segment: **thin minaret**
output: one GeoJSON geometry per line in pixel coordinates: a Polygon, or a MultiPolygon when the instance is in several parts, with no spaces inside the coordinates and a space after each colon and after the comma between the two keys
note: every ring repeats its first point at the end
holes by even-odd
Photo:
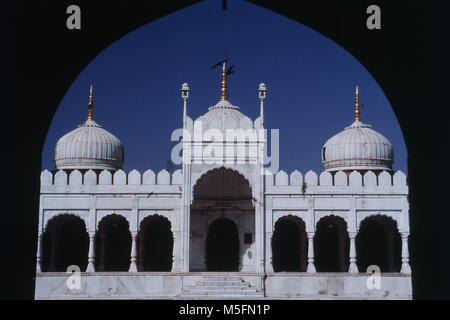
{"type": "Polygon", "coordinates": [[[94,120],[93,115],[93,105],[94,107],[93,98],[93,88],[91,84],[90,88],[89,103],[88,113],[88,117],[87,120],[94,120]]]}
{"type": "Polygon", "coordinates": [[[190,87],[189,89],[188,82],[187,84],[186,82],[182,84],[181,93],[182,91],[182,98],[184,102],[183,107],[183,126],[184,130],[186,128],[187,118],[187,101],[189,97],[190,87]]]}
{"type": "Polygon", "coordinates": [[[222,80],[221,97],[221,101],[227,101],[227,94],[226,77],[226,61],[223,62],[222,75],[222,80]]]}
{"type": "Polygon", "coordinates": [[[260,83],[258,91],[259,92],[260,106],[260,127],[263,128],[264,126],[264,101],[266,97],[266,93],[267,89],[264,83],[260,83]]]}
{"type": "Polygon", "coordinates": [[[359,95],[358,86],[356,86],[355,99],[355,121],[360,122],[360,112],[359,99],[359,95]]]}

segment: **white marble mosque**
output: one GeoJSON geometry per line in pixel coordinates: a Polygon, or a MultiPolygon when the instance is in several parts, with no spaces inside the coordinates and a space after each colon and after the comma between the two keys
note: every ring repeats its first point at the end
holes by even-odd
{"type": "Polygon", "coordinates": [[[190,92],[187,82],[182,85],[183,112],[182,167],[175,171],[123,171],[124,147],[118,139],[93,120],[93,93],[91,88],[87,121],[61,138],[55,148],[55,170],[44,170],[41,174],[38,244],[35,299],[362,299],[412,299],[412,292],[408,248],[409,222],[408,188],[404,172],[392,170],[393,147],[385,137],[361,122],[357,88],[354,122],[326,142],[321,151],[324,171],[320,173],[294,171],[289,174],[283,171],[272,174],[262,165],[267,143],[264,133],[264,102],[267,90],[264,84],[259,85],[260,115],[254,122],[228,101],[225,66],[223,61],[221,99],[209,111],[194,121],[187,115],[187,102],[190,92]],[[248,139],[239,140],[238,135],[246,133],[248,139]]]}

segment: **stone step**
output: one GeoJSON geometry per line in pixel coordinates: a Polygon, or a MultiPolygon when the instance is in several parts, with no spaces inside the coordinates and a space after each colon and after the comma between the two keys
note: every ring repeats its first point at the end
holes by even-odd
{"type": "Polygon", "coordinates": [[[192,295],[181,296],[181,295],[177,297],[173,299],[176,300],[254,300],[267,299],[263,296],[265,295],[257,296],[212,296],[192,295]]]}
{"type": "Polygon", "coordinates": [[[189,298],[191,299],[196,297],[201,298],[223,298],[237,298],[259,298],[264,297],[264,292],[259,292],[247,282],[240,277],[230,276],[204,276],[192,286],[187,286],[179,297],[182,298],[189,298]]]}
{"type": "Polygon", "coordinates": [[[232,292],[230,291],[237,292],[256,292],[258,291],[254,288],[250,287],[239,288],[241,287],[229,287],[225,288],[219,287],[189,287],[191,288],[186,288],[185,290],[190,292],[194,291],[198,292],[202,291],[203,292],[226,292],[232,292]]]}
{"type": "Polygon", "coordinates": [[[201,278],[203,279],[202,280],[222,281],[243,281],[241,277],[233,276],[205,276],[201,278]]]}
{"type": "Polygon", "coordinates": [[[234,291],[222,292],[218,291],[212,292],[207,290],[205,291],[185,292],[180,295],[181,296],[194,296],[192,295],[199,296],[218,296],[222,297],[235,296],[247,296],[245,297],[252,296],[261,296],[264,294],[256,291],[244,291],[246,292],[238,291],[234,291]]]}
{"type": "Polygon", "coordinates": [[[197,285],[189,288],[187,289],[194,289],[211,290],[243,290],[251,288],[250,286],[243,285],[235,286],[237,285],[231,286],[215,286],[201,285],[197,285]]]}
{"type": "Polygon", "coordinates": [[[205,285],[210,286],[233,286],[233,285],[237,286],[246,285],[244,286],[249,286],[249,284],[245,282],[241,281],[214,281],[206,280],[202,280],[200,281],[199,281],[194,285],[199,286],[205,285]]]}

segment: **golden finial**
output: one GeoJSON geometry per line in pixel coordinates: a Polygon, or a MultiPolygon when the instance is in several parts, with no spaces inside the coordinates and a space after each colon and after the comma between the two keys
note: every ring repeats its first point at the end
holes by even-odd
{"type": "Polygon", "coordinates": [[[361,122],[360,121],[360,116],[359,99],[359,95],[358,86],[356,86],[356,90],[355,95],[356,95],[355,100],[356,100],[355,105],[355,121],[361,122]]]}
{"type": "Polygon", "coordinates": [[[226,101],[227,99],[227,94],[226,89],[227,91],[226,82],[226,61],[223,61],[222,76],[222,80],[221,97],[221,101],[226,101]]]}
{"type": "Polygon", "coordinates": [[[93,88],[91,84],[90,88],[89,103],[88,113],[88,117],[87,120],[94,120],[93,115],[93,88]]]}

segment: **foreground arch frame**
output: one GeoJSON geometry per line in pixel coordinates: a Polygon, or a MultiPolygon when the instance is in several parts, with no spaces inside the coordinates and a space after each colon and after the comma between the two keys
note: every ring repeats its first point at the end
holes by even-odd
{"type": "MultiPolygon", "coordinates": [[[[34,28],[34,15],[46,17],[39,22],[49,28],[60,23],[59,16],[66,8],[64,4],[47,7],[43,7],[36,2],[27,5],[29,10],[22,10],[21,4],[14,2],[8,3],[12,21],[16,21],[25,27],[9,31],[14,33],[11,39],[21,39],[25,41],[10,43],[15,49],[17,59],[11,61],[11,80],[8,90],[11,96],[21,96],[24,91],[22,79],[28,78],[34,86],[26,88],[31,94],[22,97],[17,103],[18,108],[8,108],[10,118],[20,118],[25,128],[33,128],[34,136],[12,138],[24,147],[10,154],[15,161],[11,163],[11,180],[25,182],[30,201],[23,201],[23,183],[11,186],[11,210],[22,214],[8,216],[17,227],[7,240],[15,243],[17,250],[11,253],[14,260],[23,261],[14,265],[14,271],[21,276],[11,282],[5,282],[12,297],[32,299],[34,294],[34,270],[28,266],[35,263],[36,230],[39,192],[38,175],[41,153],[38,146],[42,147],[52,118],[61,98],[65,93],[78,73],[99,53],[113,42],[136,28],[167,14],[199,1],[186,1],[166,3],[151,2],[137,2],[130,6],[113,5],[106,7],[92,1],[82,5],[89,11],[109,15],[109,20],[95,19],[89,23],[89,32],[75,38],[67,37],[67,32],[53,33],[42,33],[40,28],[34,28]],[[36,100],[45,101],[40,112],[29,118],[22,118],[23,110],[29,110],[36,100]],[[44,81],[39,81],[43,74],[60,79],[52,88],[54,95],[49,96],[46,89],[49,85],[44,81]],[[28,56],[35,39],[40,39],[40,43],[51,45],[41,47],[40,55],[28,56]],[[64,74],[55,64],[59,57],[64,57],[64,74]],[[29,150],[28,158],[22,157],[22,149],[29,150]],[[27,227],[22,225],[24,219],[31,222],[27,227]],[[79,62],[67,65],[66,60],[79,62]],[[124,9],[130,13],[123,17],[124,9]]],[[[335,2],[328,3],[325,15],[322,3],[308,2],[296,3],[288,1],[269,2],[252,0],[252,2],[309,26],[335,41],[361,61],[383,87],[399,119],[410,154],[408,159],[412,220],[413,242],[423,244],[419,247],[414,247],[415,259],[425,261],[429,256],[438,257],[440,253],[434,238],[425,235],[438,231],[438,224],[429,219],[429,212],[444,212],[446,207],[440,202],[428,202],[419,199],[432,197],[436,192],[428,187],[441,183],[440,175],[429,174],[421,169],[438,146],[429,139],[422,139],[423,132],[428,132],[430,137],[442,136],[440,127],[431,122],[423,122],[423,105],[443,105],[439,95],[430,95],[437,83],[426,79],[439,79],[439,19],[429,20],[424,24],[422,19],[408,19],[410,29],[420,29],[427,37],[412,38],[398,36],[404,29],[404,21],[395,14],[389,24],[391,32],[371,33],[361,28],[359,19],[353,19],[356,13],[363,12],[362,3],[356,2],[350,6],[335,2]],[[415,65],[415,72],[422,75],[418,81],[416,77],[404,77],[404,66],[415,65]],[[336,33],[335,20],[339,17],[340,22],[351,24],[342,32],[336,33]],[[415,92],[414,99],[405,99],[411,92],[415,92]],[[386,49],[382,51],[373,52],[374,47],[386,49]],[[424,130],[416,130],[418,123],[424,130]],[[410,53],[405,57],[404,50],[410,53]],[[424,63],[416,64],[418,59],[424,63]]],[[[426,264],[415,271],[415,298],[432,298],[448,296],[448,288],[435,288],[440,279],[434,264],[426,264]]],[[[431,2],[425,7],[403,6],[395,1],[382,6],[392,12],[402,12],[401,17],[434,17],[439,8],[439,2],[431,2]]]]}
{"type": "MultiPolygon", "coordinates": [[[[311,256],[309,253],[308,256],[309,254],[308,261],[308,267],[311,263],[309,262],[314,261],[314,256],[311,256]]],[[[313,229],[311,232],[311,229],[308,233],[308,236],[315,231],[313,229]]],[[[346,217],[350,220],[352,219],[350,218],[346,217]]],[[[310,242],[311,241],[308,241],[308,245],[310,242]]],[[[307,250],[310,252],[311,252],[311,250],[307,250]]],[[[355,259],[355,256],[352,258],[355,259]]],[[[342,214],[345,215],[345,214],[346,213],[342,214]]],[[[374,214],[376,213],[371,213],[374,214]]],[[[312,237],[307,237],[310,238],[312,237]]],[[[336,212],[335,214],[337,214],[336,212]]]]}

